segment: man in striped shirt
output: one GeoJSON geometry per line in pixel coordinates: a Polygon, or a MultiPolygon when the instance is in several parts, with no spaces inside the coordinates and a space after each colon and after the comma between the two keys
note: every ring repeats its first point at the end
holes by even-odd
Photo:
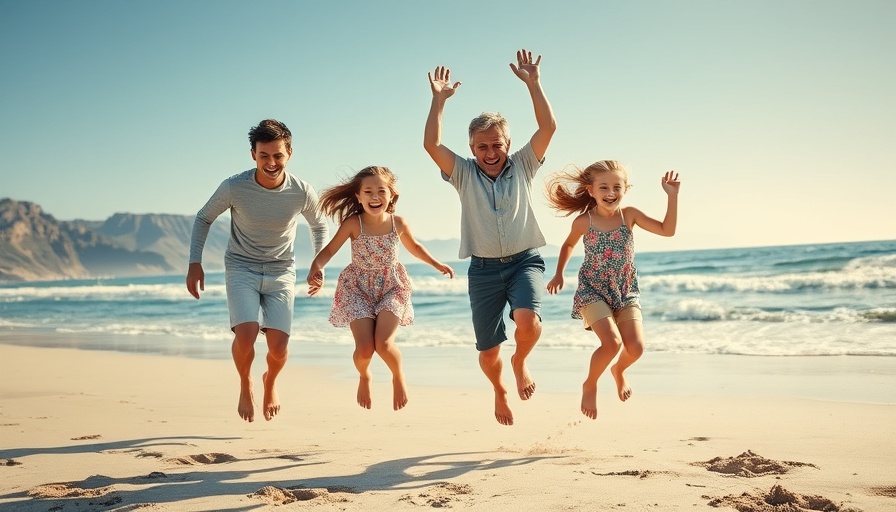
{"type": "Polygon", "coordinates": [[[234,334],[232,354],[240,379],[241,390],[238,405],[238,413],[245,421],[254,421],[255,407],[250,366],[254,359],[254,344],[260,331],[264,333],[268,345],[267,370],[262,376],[264,389],[262,411],[266,421],[271,419],[281,410],[274,381],[287,360],[293,312],[295,281],[294,243],[296,234],[297,217],[300,213],[309,224],[314,252],[319,252],[328,238],[328,225],[318,206],[318,196],[310,185],[287,172],[286,166],[292,154],[291,133],[284,123],[271,119],[263,121],[249,131],[251,155],[257,166],[224,180],[198,213],[193,227],[186,285],[190,294],[199,299],[199,291],[204,290],[204,272],[201,264],[202,252],[212,222],[227,209],[231,212],[231,234],[225,254],[225,281],[231,329],[234,334]],[[263,319],[259,323],[259,309],[263,319]]]}

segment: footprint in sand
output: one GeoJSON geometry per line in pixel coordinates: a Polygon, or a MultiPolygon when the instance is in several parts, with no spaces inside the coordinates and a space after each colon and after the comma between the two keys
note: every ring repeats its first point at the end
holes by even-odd
{"type": "Polygon", "coordinates": [[[162,452],[150,451],[141,450],[134,456],[137,458],[162,458],[163,456],[162,452]]]}
{"type": "Polygon", "coordinates": [[[300,488],[288,489],[275,486],[265,486],[247,497],[260,499],[272,505],[282,505],[292,503],[298,501],[307,501],[316,500],[331,503],[344,503],[349,501],[346,497],[333,495],[336,494],[355,493],[353,488],[339,486],[326,488],[300,488]]]}
{"type": "Polygon", "coordinates": [[[458,496],[470,497],[466,501],[472,501],[473,488],[466,484],[457,484],[446,482],[440,482],[431,486],[425,491],[416,496],[406,495],[398,500],[407,502],[413,505],[439,508],[450,507],[452,502],[459,501],[458,496]]]}
{"type": "Polygon", "coordinates": [[[869,488],[870,494],[878,496],[884,496],[894,498],[896,498],[896,486],[879,486],[869,488]]]}
{"type": "Polygon", "coordinates": [[[102,436],[98,434],[94,434],[92,435],[88,435],[70,438],[72,440],[91,440],[100,439],[102,436]]]}
{"type": "Polygon", "coordinates": [[[602,473],[591,471],[592,474],[598,476],[633,476],[642,479],[661,474],[667,475],[678,476],[676,472],[666,471],[640,470],[628,470],[625,471],[602,473]]]}
{"type": "Polygon", "coordinates": [[[767,459],[749,450],[735,457],[722,458],[717,457],[705,462],[696,462],[691,465],[701,466],[710,471],[728,475],[752,478],[769,475],[781,475],[796,467],[812,467],[818,469],[814,464],[789,461],[776,461],[767,459]]]}
{"type": "Polygon", "coordinates": [[[34,498],[41,499],[68,498],[95,498],[104,496],[111,492],[111,486],[105,486],[94,488],[82,488],[70,482],[66,483],[56,483],[40,485],[28,491],[28,495],[34,498]]]}
{"type": "Polygon", "coordinates": [[[767,493],[752,494],[745,492],[739,495],[730,495],[711,499],[708,504],[713,507],[730,507],[742,512],[763,512],[769,510],[770,505],[776,510],[822,511],[827,512],[851,512],[855,510],[838,505],[826,498],[816,495],[802,495],[789,491],[778,485],[774,485],[767,493]]]}
{"type": "Polygon", "coordinates": [[[239,460],[231,455],[223,453],[209,453],[205,454],[191,455],[183,457],[178,457],[166,459],[166,462],[179,465],[194,465],[217,464],[232,462],[239,460]]]}

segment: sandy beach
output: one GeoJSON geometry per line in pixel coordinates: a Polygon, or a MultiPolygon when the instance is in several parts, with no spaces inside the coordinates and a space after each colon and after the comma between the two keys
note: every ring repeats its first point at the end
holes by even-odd
{"type": "MultiPolygon", "coordinates": [[[[355,386],[348,354],[343,368],[308,364],[300,355],[291,358],[278,383],[283,410],[271,421],[244,422],[236,415],[237,379],[231,361],[0,344],[0,511],[217,510],[419,510],[437,508],[464,510],[598,510],[883,511],[896,509],[895,363],[892,358],[734,358],[669,355],[645,358],[639,373],[633,373],[634,397],[623,405],[604,379],[597,420],[588,420],[578,411],[580,374],[561,368],[538,373],[555,354],[533,355],[532,372],[540,388],[529,402],[512,399],[516,424],[511,427],[499,426],[492,415],[492,396],[470,350],[468,364],[421,363],[425,370],[412,371],[413,353],[406,357],[411,402],[403,411],[391,411],[391,386],[382,365],[374,367],[374,408],[366,411],[354,404],[355,386]]],[[[257,359],[254,370],[258,391],[262,366],[257,359]]]]}

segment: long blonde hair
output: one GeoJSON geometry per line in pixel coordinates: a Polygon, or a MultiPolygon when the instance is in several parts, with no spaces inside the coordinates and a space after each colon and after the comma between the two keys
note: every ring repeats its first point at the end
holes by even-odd
{"type": "Polygon", "coordinates": [[[546,195],[550,206],[567,216],[579,213],[584,213],[596,206],[596,201],[588,192],[587,187],[591,186],[596,176],[601,173],[614,171],[619,172],[625,182],[626,189],[630,187],[628,183],[628,171],[620,162],[613,160],[601,160],[590,165],[583,169],[575,168],[571,171],[566,170],[557,172],[550,176],[546,184],[546,195]]]}
{"type": "Polygon", "coordinates": [[[363,207],[356,197],[360,190],[362,179],[377,175],[385,180],[392,196],[390,203],[386,207],[386,213],[394,213],[399,195],[395,187],[396,177],[388,168],[380,166],[368,166],[359,171],[352,177],[324,190],[320,197],[320,208],[323,213],[337,221],[342,222],[352,215],[363,213],[363,207]]]}

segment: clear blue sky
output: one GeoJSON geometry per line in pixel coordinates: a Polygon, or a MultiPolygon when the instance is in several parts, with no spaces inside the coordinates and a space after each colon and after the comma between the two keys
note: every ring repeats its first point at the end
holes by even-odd
{"type": "MultiPolygon", "coordinates": [[[[288,168],[319,190],[369,164],[387,165],[399,176],[400,210],[420,239],[459,237],[459,206],[455,190],[443,182],[422,146],[423,126],[431,98],[426,73],[444,64],[463,85],[446,107],[443,141],[458,153],[467,155],[466,126],[471,118],[485,110],[501,111],[510,121],[512,149],[522,147],[535,128],[528,92],[508,67],[521,47],[542,55],[542,82],[559,124],[540,178],[569,164],[584,165],[600,159],[618,159],[630,166],[633,187],[625,202],[660,218],[666,206],[659,178],[667,168],[680,171],[682,183],[678,234],[671,240],[640,232],[638,251],[733,247],[896,238],[896,2],[807,0],[729,1],[393,1],[236,1],[0,0],[0,196],[36,202],[58,219],[103,219],[117,212],[195,214],[223,178],[252,167],[246,133],[257,121],[271,116],[286,122],[293,132],[295,153],[288,168]]],[[[550,244],[559,244],[568,232],[570,218],[558,218],[545,206],[541,179],[536,183],[537,213],[550,244]]]]}

